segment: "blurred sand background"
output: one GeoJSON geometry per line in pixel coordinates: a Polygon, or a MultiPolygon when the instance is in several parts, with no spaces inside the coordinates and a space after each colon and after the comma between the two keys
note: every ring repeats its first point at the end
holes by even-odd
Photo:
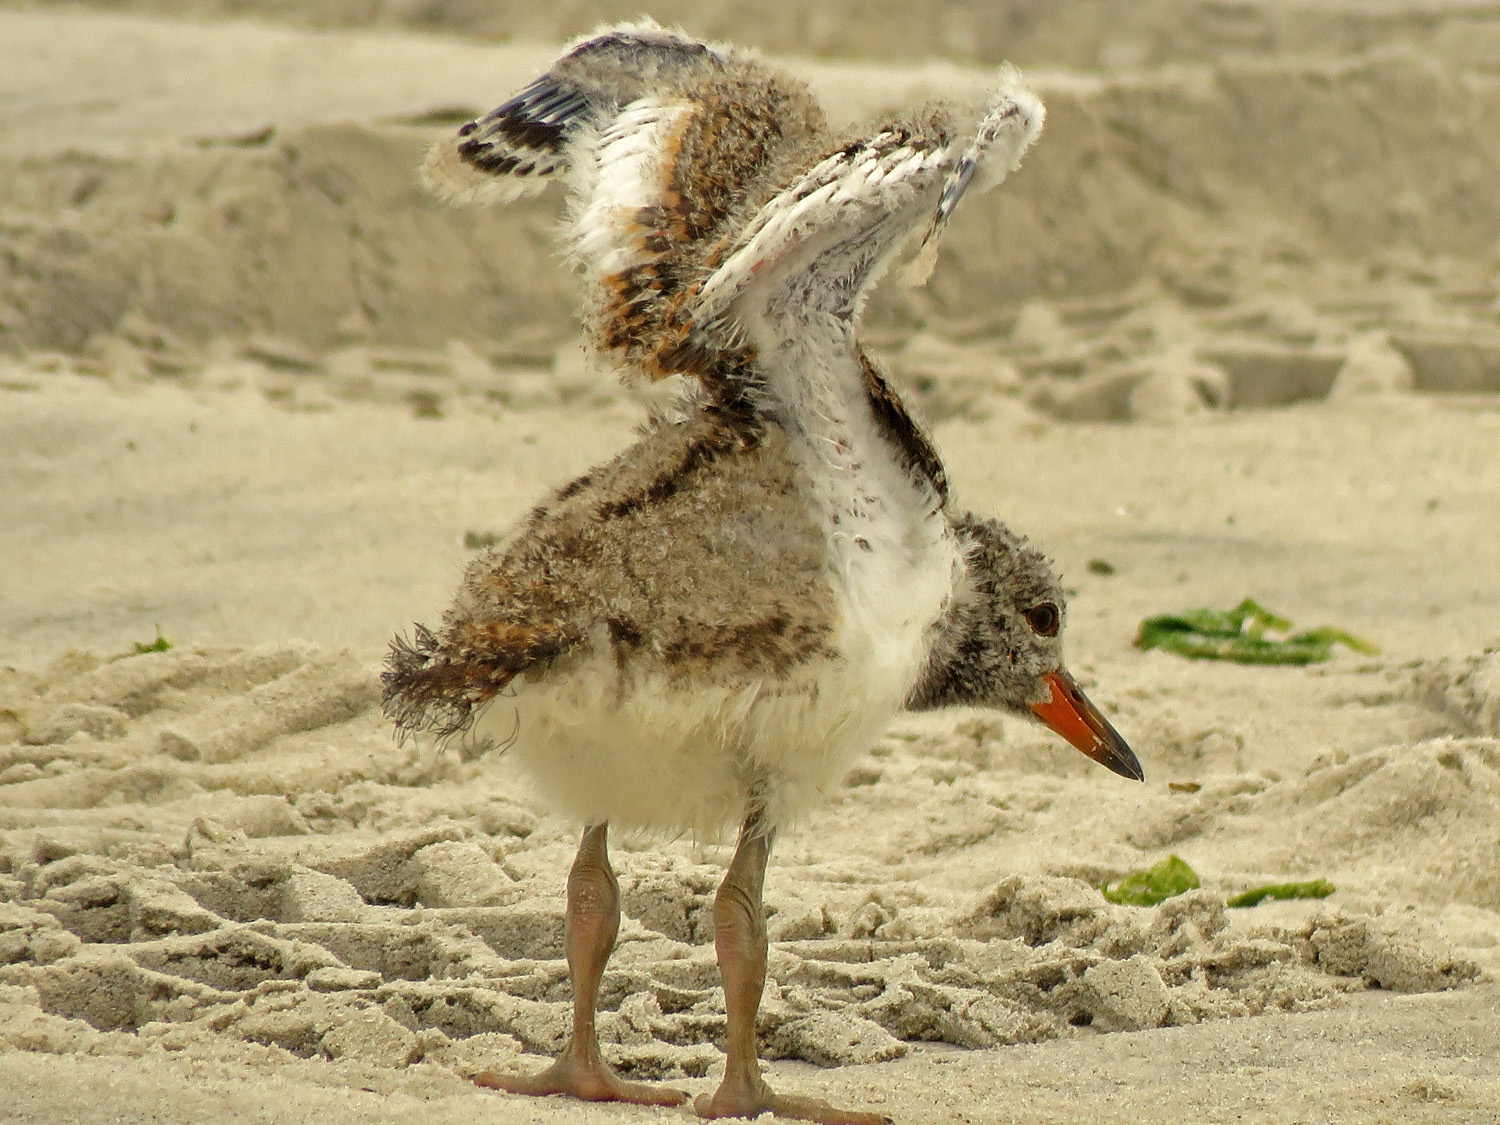
{"type": "MultiPolygon", "coordinates": [[[[1067,577],[1073,669],[1141,755],[1146,786],[1109,776],[1041,730],[975,712],[902,718],[812,820],[781,839],[768,886],[774,949],[762,1030],[774,1082],[921,1122],[1495,1122],[1500,1102],[1500,192],[1500,8],[1477,0],[1154,0],[1148,3],[673,3],[652,15],[771,52],[809,80],[839,119],[984,86],[995,63],[1015,61],[1048,102],[1048,128],[1019,175],[962,209],[928,288],[877,294],[867,334],[933,428],[964,504],[995,513],[1045,545],[1067,577]],[[1142,617],[1249,596],[1309,626],[1334,623],[1382,647],[1306,669],[1200,664],[1130,647],[1142,617]],[[1093,888],[1173,853],[1193,864],[1205,888],[1157,908],[1112,907],[1093,888]],[[1224,898],[1259,883],[1317,877],[1338,886],[1332,898],[1224,911],[1224,898]]],[[[567,1032],[560,900],[577,828],[548,813],[504,759],[396,747],[378,713],[375,671],[390,634],[442,612],[466,557],[537,497],[627,442],[644,404],[584,361],[570,318],[572,280],[553,255],[554,195],[505,211],[449,211],[421,194],[412,172],[426,143],[528,80],[567,37],[639,12],[630,4],[162,2],[0,8],[0,1119],[34,1122],[686,1121],[685,1112],[505,1099],[466,1081],[485,1067],[537,1067],[567,1032]],[[162,631],[172,650],[133,656],[162,631]]],[[[606,984],[605,1051],[630,1074],[706,1090],[723,1056],[708,907],[725,848],[625,840],[616,854],[629,918],[606,984]]]]}

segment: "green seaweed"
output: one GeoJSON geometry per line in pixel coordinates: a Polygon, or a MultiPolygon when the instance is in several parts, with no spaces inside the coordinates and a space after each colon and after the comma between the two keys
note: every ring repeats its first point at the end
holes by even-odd
{"type": "Polygon", "coordinates": [[[1309,881],[1266,885],[1248,890],[1227,900],[1226,905],[1231,908],[1252,908],[1267,899],[1285,900],[1300,899],[1322,899],[1334,893],[1335,887],[1327,880],[1319,878],[1309,881]]]}
{"type": "Polygon", "coordinates": [[[1148,869],[1128,875],[1113,884],[1100,888],[1107,901],[1121,905],[1152,906],[1201,886],[1199,877],[1185,861],[1174,854],[1148,869]]]}
{"type": "Polygon", "coordinates": [[[149,643],[135,642],[133,655],[138,655],[167,652],[173,648],[173,643],[163,635],[158,624],[156,628],[157,634],[155,640],[149,643]]]}
{"type": "Polygon", "coordinates": [[[498,545],[501,540],[502,536],[492,531],[477,531],[470,529],[465,532],[463,542],[465,549],[474,550],[492,548],[498,545]]]}
{"type": "Polygon", "coordinates": [[[1341,629],[1326,627],[1292,633],[1292,622],[1266,609],[1247,597],[1238,606],[1226,611],[1199,609],[1144,619],[1133,644],[1141,650],[1160,648],[1191,659],[1219,659],[1251,664],[1305,665],[1330,660],[1334,644],[1342,644],[1357,652],[1372,656],[1380,651],[1372,644],[1341,629]],[[1268,632],[1288,634],[1280,639],[1267,636],[1268,632]]]}

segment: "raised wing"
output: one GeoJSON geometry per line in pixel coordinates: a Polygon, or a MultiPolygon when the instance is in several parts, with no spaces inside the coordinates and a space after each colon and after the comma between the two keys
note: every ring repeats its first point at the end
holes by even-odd
{"type": "Polygon", "coordinates": [[[927,228],[921,255],[931,256],[952,211],[983,165],[999,166],[990,183],[999,183],[1040,131],[1045,114],[1040,102],[1008,73],[985,111],[965,124],[941,106],[922,116],[889,124],[826,155],[771,199],[744,229],[703,284],[693,306],[692,329],[674,362],[690,368],[697,352],[745,348],[761,353],[793,344],[814,323],[842,325],[851,332],[866,293],[904,241],[925,223],[927,228]]]}
{"type": "Polygon", "coordinates": [[[801,83],[771,71],[751,60],[736,60],[731,72],[697,84],[667,89],[626,106],[599,136],[592,180],[580,175],[575,188],[575,218],[571,232],[574,255],[593,285],[594,303],[590,322],[596,346],[651,379],[683,371],[662,361],[679,349],[690,328],[697,288],[708,271],[705,262],[733,236],[747,203],[773,194],[787,155],[809,150],[825,136],[821,110],[801,83]]]}
{"type": "Polygon", "coordinates": [[[453,201],[507,201],[561,177],[571,202],[563,230],[570,255],[588,280],[586,319],[598,351],[610,354],[626,371],[657,378],[680,370],[661,367],[660,357],[678,350],[687,331],[686,310],[705,272],[703,261],[727,236],[747,200],[759,201],[771,195],[789,153],[815,150],[826,135],[821,109],[802,83],[767,67],[753,57],[705,45],[652,25],[631,25],[591,38],[567,51],[549,71],[504,104],[434,148],[423,173],[429,188],[453,201]]]}
{"type": "Polygon", "coordinates": [[[619,109],[660,84],[710,76],[724,66],[724,54],[710,46],[648,22],[617,27],[571,44],[547,72],[494,110],[460,128],[457,135],[432,147],[422,170],[423,183],[436,194],[453,202],[507,202],[536,190],[580,162],[579,141],[588,142],[590,132],[606,126],[619,109]]]}
{"type": "Polygon", "coordinates": [[[1017,170],[1025,153],[1043,127],[1046,112],[1041,102],[1021,86],[1019,73],[1007,65],[1001,72],[1001,86],[978,125],[974,136],[952,167],[917,254],[903,276],[903,282],[913,286],[926,283],[936,263],[938,243],[958,202],[971,186],[977,174],[987,166],[992,174],[982,178],[979,190],[984,191],[998,185],[1009,173],[1017,170]]]}

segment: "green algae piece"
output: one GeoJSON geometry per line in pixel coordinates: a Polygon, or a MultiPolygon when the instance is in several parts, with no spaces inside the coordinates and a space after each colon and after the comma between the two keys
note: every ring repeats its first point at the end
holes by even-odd
{"type": "Polygon", "coordinates": [[[1250,889],[1227,900],[1226,905],[1231,908],[1252,908],[1267,899],[1285,900],[1300,899],[1322,899],[1334,893],[1335,887],[1327,880],[1319,878],[1311,881],[1273,884],[1250,889]]]}
{"type": "Polygon", "coordinates": [[[1154,906],[1170,898],[1200,887],[1201,883],[1197,873],[1183,860],[1174,854],[1148,869],[1128,875],[1111,885],[1100,889],[1107,901],[1121,905],[1154,906]]]}
{"type": "Polygon", "coordinates": [[[172,642],[163,636],[159,626],[156,626],[157,634],[155,641],[149,643],[135,642],[133,655],[167,652],[173,648],[172,642]]]}
{"type": "Polygon", "coordinates": [[[1160,648],[1191,659],[1218,659],[1250,664],[1304,665],[1329,660],[1336,643],[1368,656],[1379,652],[1375,645],[1341,629],[1326,627],[1292,633],[1292,622],[1267,610],[1248,597],[1228,611],[1199,609],[1148,618],[1142,622],[1133,644],[1141,650],[1160,648]],[[1267,633],[1287,633],[1278,640],[1267,633]]]}

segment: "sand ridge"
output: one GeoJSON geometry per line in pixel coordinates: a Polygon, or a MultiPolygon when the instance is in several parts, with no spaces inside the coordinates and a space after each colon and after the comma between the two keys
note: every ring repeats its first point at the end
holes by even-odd
{"type": "MultiPolygon", "coordinates": [[[[166,1044],[225,1039],[400,1068],[423,1058],[463,1074],[514,1061],[507,1054],[556,1051],[567,1029],[557,857],[571,834],[528,800],[502,755],[473,762],[396,747],[375,712],[376,682],[358,661],[305,644],[244,650],[180,650],[100,660],[75,651],[35,678],[10,682],[4,709],[23,728],[0,773],[0,823],[8,822],[3,927],[12,1002],[166,1044]]],[[[762,1020],[767,1055],[829,1066],[898,1059],[913,1041],[981,1048],[1058,1038],[1083,1025],[1105,1032],[1182,1025],[1273,1010],[1310,1011],[1362,987],[1428,992],[1473,980],[1479,969],[1377,911],[1310,910],[1294,922],[1232,924],[1223,895],[1255,877],[1223,872],[1214,886],[1149,909],[1109,905],[1093,886],[1119,876],[1120,840],[1069,840],[1095,863],[1070,875],[1013,874],[978,895],[933,890],[914,874],[1006,836],[1060,833],[1056,809],[1104,787],[1090,774],[1038,783],[993,756],[990,730],[947,723],[900,729],[848,778],[842,816],[878,815],[902,831],[860,851],[803,841],[797,857],[779,863],[772,901],[773,984],[762,1020]]],[[[1128,842],[1140,850],[1182,847],[1202,833],[1235,834],[1241,863],[1260,845],[1250,870],[1291,871],[1372,858],[1369,837],[1410,875],[1412,845],[1440,815],[1450,849],[1464,830],[1483,836],[1500,810],[1500,741],[1448,737],[1354,756],[1334,755],[1279,785],[1251,775],[1218,777],[1162,816],[1138,812],[1128,842]]],[[[642,1077],[702,1077],[716,1060],[724,1013],[711,952],[711,898],[720,871],[693,848],[639,842],[622,857],[623,902],[632,924],[606,979],[602,1033],[623,1069],[642,1077]]],[[[1500,907],[1500,888],[1462,869],[1421,871],[1422,898],[1500,907]]]]}
{"type": "MultiPolygon", "coordinates": [[[[547,58],[543,45],[481,46],[383,33],[316,34],[252,25],[183,25],[140,17],[0,11],[0,27],[24,63],[4,77],[12,139],[0,157],[0,206],[13,254],[0,267],[0,349],[90,354],[111,370],[142,350],[176,352],[266,335],[291,362],[357,346],[443,348],[451,341],[505,358],[546,353],[571,342],[572,280],[554,264],[553,198],[505,209],[451,210],[422,195],[410,172],[436,133],[525,81],[547,58]]],[[[870,320],[894,346],[918,331],[958,344],[1009,334],[1026,302],[1040,301],[1099,341],[1055,339],[1070,349],[1023,357],[1020,371],[1109,383],[1069,416],[1125,416],[1121,400],[1145,371],[1167,367],[1182,382],[1180,344],[1212,343],[1210,363],[1243,388],[1267,372],[1274,388],[1244,406],[1324,396],[1352,339],[1384,329],[1424,390],[1493,390],[1497,376],[1493,270],[1500,216],[1483,185],[1500,171],[1499,87],[1465,57],[1388,48],[1332,57],[1225,54],[1194,66],[1029,75],[1049,105],[1050,130],[999,206],[964,209],[927,289],[878,291],[870,320]],[[1140,285],[1201,313],[1190,326],[1159,325],[1149,316],[1110,324],[1121,293],[1140,285]]],[[[863,118],[941,94],[973,96],[994,80],[990,70],[941,62],[894,72],[876,64],[792,62],[838,119],[863,118]]],[[[1045,321],[1022,333],[1033,345],[1045,342],[1045,321]]]]}

